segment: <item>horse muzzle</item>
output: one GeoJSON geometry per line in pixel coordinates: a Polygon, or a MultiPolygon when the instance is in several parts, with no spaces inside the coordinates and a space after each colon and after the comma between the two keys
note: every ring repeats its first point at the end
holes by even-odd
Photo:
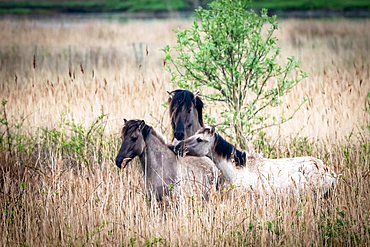
{"type": "Polygon", "coordinates": [[[125,159],[119,158],[117,156],[116,161],[116,163],[117,167],[122,168],[120,169],[124,169],[127,165],[129,162],[130,160],[131,162],[132,158],[123,158],[125,159]],[[123,165],[123,168],[122,167],[123,165]]]}
{"type": "Polygon", "coordinates": [[[184,146],[181,142],[177,144],[174,148],[174,153],[179,156],[183,156],[185,147],[184,146]]]}
{"type": "Polygon", "coordinates": [[[184,139],[185,137],[185,136],[184,132],[175,132],[174,135],[175,138],[180,141],[184,139]]]}

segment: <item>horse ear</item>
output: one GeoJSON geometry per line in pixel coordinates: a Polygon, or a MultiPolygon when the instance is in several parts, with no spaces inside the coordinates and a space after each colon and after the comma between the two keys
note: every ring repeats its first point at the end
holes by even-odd
{"type": "Polygon", "coordinates": [[[124,117],[123,121],[124,119],[124,123],[126,126],[127,121],[124,117]]]}
{"type": "Polygon", "coordinates": [[[144,127],[145,125],[145,121],[143,120],[142,119],[139,125],[139,130],[141,131],[144,127]]]}
{"type": "Polygon", "coordinates": [[[215,126],[212,126],[210,132],[210,133],[212,137],[215,133],[215,126]]]}
{"type": "Polygon", "coordinates": [[[166,91],[168,95],[168,103],[172,103],[171,102],[173,98],[173,92],[166,91]]]}
{"type": "Polygon", "coordinates": [[[199,97],[200,93],[199,89],[195,94],[194,92],[194,100],[195,106],[197,103],[197,97],[199,97]]]}

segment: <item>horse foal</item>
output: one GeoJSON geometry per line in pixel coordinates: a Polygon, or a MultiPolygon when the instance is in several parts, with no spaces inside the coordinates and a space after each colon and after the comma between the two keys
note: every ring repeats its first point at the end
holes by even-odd
{"type": "Polygon", "coordinates": [[[229,186],[234,185],[245,190],[262,192],[268,194],[280,194],[293,193],[294,197],[298,197],[300,191],[307,188],[311,188],[324,194],[324,196],[328,193],[331,188],[335,188],[336,176],[335,172],[333,171],[320,160],[313,157],[304,157],[277,159],[267,159],[256,153],[248,153],[239,151],[236,147],[226,141],[219,135],[215,131],[214,127],[210,128],[209,127],[198,130],[196,134],[180,142],[175,147],[175,152],[179,154],[185,152],[190,155],[201,156],[211,156],[215,164],[222,172],[225,177],[226,182],[229,186]]]}

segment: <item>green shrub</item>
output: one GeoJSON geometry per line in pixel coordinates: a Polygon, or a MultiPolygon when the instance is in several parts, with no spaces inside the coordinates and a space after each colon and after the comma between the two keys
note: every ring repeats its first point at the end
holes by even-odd
{"type": "MultiPolygon", "coordinates": [[[[247,10],[250,1],[219,0],[211,3],[209,11],[200,7],[196,11],[200,24],[196,20],[190,30],[176,31],[178,44],[171,48],[167,46],[161,50],[165,52],[166,69],[172,74],[172,83],[181,88],[193,90],[201,90],[204,86],[215,89],[217,93],[204,95],[206,100],[223,102],[226,106],[221,114],[222,120],[217,130],[224,132],[228,129],[230,134],[236,137],[237,142],[243,149],[247,139],[251,138],[256,130],[287,121],[293,116],[278,119],[269,115],[265,116],[261,112],[265,107],[277,107],[283,102],[278,98],[285,94],[303,78],[307,76],[304,72],[300,71],[299,75],[292,77],[290,73],[298,68],[299,62],[293,57],[288,58],[284,66],[278,65],[277,58],[280,53],[280,49],[277,45],[277,38],[272,35],[278,28],[277,16],[269,17],[266,10],[261,10],[261,16],[247,10]],[[265,36],[263,30],[265,24],[269,25],[265,36]],[[272,87],[270,78],[277,78],[272,87]],[[176,57],[171,56],[173,50],[177,52],[176,57]]],[[[302,102],[295,111],[301,106],[302,102]]]]}

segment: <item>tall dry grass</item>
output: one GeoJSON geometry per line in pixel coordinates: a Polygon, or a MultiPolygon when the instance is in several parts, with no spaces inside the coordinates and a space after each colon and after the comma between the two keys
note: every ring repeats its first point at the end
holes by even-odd
{"type": "MultiPolygon", "coordinates": [[[[264,197],[242,194],[232,191],[225,193],[222,199],[219,194],[215,194],[208,202],[199,200],[200,195],[183,196],[178,199],[172,199],[161,205],[145,200],[140,184],[141,176],[136,169],[129,169],[119,172],[111,167],[110,163],[103,164],[104,168],[91,171],[84,168],[76,172],[60,170],[58,166],[61,161],[53,160],[56,164],[55,170],[44,176],[30,169],[25,169],[24,165],[17,162],[6,163],[2,156],[2,173],[3,185],[1,197],[2,219],[1,224],[3,245],[19,246],[26,243],[30,246],[81,245],[148,245],[162,241],[163,245],[205,245],[209,246],[220,245],[305,246],[339,245],[364,246],[369,244],[369,210],[370,204],[368,198],[369,178],[363,179],[364,170],[358,169],[342,173],[347,179],[338,183],[337,192],[332,199],[314,201],[312,196],[308,195],[298,202],[291,202],[288,195],[287,202],[279,202],[272,199],[267,203],[264,197]],[[18,184],[24,182],[24,188],[18,184]]],[[[340,161],[343,156],[334,161],[338,167],[347,165],[340,161]]]]}
{"type": "MultiPolygon", "coordinates": [[[[30,122],[38,126],[52,125],[54,119],[59,119],[60,112],[66,112],[67,108],[74,113],[79,121],[87,123],[99,113],[100,105],[104,105],[111,119],[132,118],[143,118],[153,123],[163,116],[164,109],[160,106],[166,99],[166,90],[171,90],[168,73],[163,70],[162,53],[158,50],[168,44],[175,44],[176,38],[171,29],[183,29],[191,26],[191,21],[167,20],[167,21],[115,23],[100,21],[66,21],[68,25],[28,21],[18,22],[2,21],[1,39],[0,78],[1,97],[9,101],[8,111],[11,115],[18,116],[32,114],[30,122]],[[141,42],[143,57],[141,64],[137,66],[133,44],[134,42],[137,53],[141,42]],[[137,105],[136,100],[143,103],[137,105]],[[33,65],[35,59],[35,69],[33,65]]],[[[309,100],[296,115],[297,121],[291,121],[281,126],[280,130],[272,129],[268,131],[272,136],[288,136],[293,133],[318,138],[340,139],[352,131],[356,131],[358,124],[365,121],[368,117],[362,110],[365,105],[366,93],[370,90],[369,75],[370,21],[343,21],[283,21],[277,35],[282,50],[281,59],[294,54],[302,63],[301,69],[309,73],[309,77],[303,81],[283,100],[288,103],[277,109],[267,111],[289,114],[305,96],[309,100]]],[[[122,123],[120,120],[109,122],[109,130],[118,130],[122,123]]],[[[217,117],[220,112],[210,106],[206,112],[217,117]]]]}
{"type": "MultiPolygon", "coordinates": [[[[177,42],[171,29],[190,27],[191,21],[169,20],[165,21],[116,23],[101,21],[76,21],[66,20],[64,25],[32,21],[2,21],[0,48],[0,98],[8,101],[5,107],[9,122],[16,123],[25,118],[21,138],[35,140],[36,145],[31,151],[11,152],[4,150],[0,153],[1,170],[0,209],[1,244],[15,246],[74,245],[78,246],[105,245],[209,245],[296,246],[347,245],[362,246],[369,245],[370,238],[369,161],[369,132],[359,127],[369,121],[369,115],[362,110],[366,105],[366,93],[370,90],[369,21],[339,21],[289,20],[281,22],[281,29],[277,34],[282,50],[281,59],[294,54],[302,61],[301,68],[309,73],[309,77],[292,90],[281,107],[266,112],[282,113],[293,109],[304,96],[309,100],[292,120],[279,127],[266,130],[270,139],[265,140],[284,156],[311,155],[321,158],[339,174],[336,191],[329,200],[315,200],[311,194],[303,195],[301,201],[290,201],[289,196],[283,201],[239,192],[233,189],[221,192],[213,192],[210,201],[201,201],[199,195],[185,195],[167,200],[162,204],[148,201],[143,193],[141,172],[136,162],[122,172],[117,169],[112,159],[119,148],[118,133],[123,124],[122,117],[143,119],[170,138],[171,134],[167,109],[161,106],[166,100],[166,90],[172,90],[168,75],[163,69],[160,47],[177,42]],[[63,149],[62,136],[55,142],[47,142],[43,135],[35,134],[38,128],[59,129],[67,128],[64,121],[82,123],[87,130],[101,113],[102,104],[106,115],[103,122],[105,129],[103,155],[99,161],[92,159],[85,163],[63,149]],[[143,44],[142,65],[138,67],[132,43],[143,44]],[[358,132],[349,140],[349,132],[358,132]]],[[[220,110],[209,104],[205,112],[217,117],[220,110]]],[[[89,148],[94,155],[101,151],[98,144],[89,148]]],[[[5,124],[1,124],[0,134],[6,133],[5,124]]]]}

